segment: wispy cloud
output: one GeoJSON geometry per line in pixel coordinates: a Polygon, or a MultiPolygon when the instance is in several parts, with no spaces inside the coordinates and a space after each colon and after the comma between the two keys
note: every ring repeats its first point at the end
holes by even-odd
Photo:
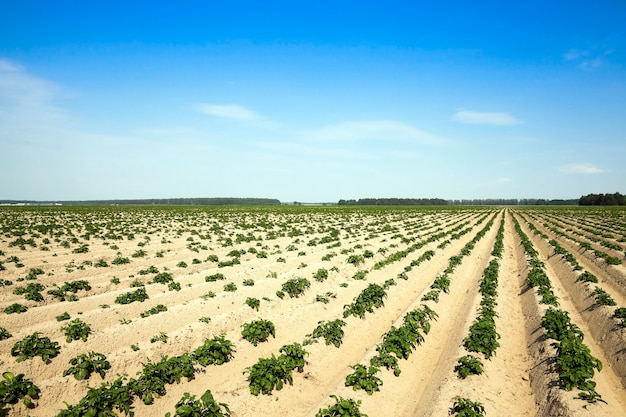
{"type": "Polygon", "coordinates": [[[314,130],[304,132],[304,135],[314,140],[345,141],[363,141],[367,140],[386,141],[396,141],[420,144],[439,145],[448,142],[445,138],[425,132],[411,125],[400,122],[389,120],[370,120],[368,121],[349,121],[337,124],[330,125],[314,130]]]}
{"type": "Polygon", "coordinates": [[[29,141],[36,132],[49,137],[51,131],[64,127],[71,119],[70,113],[56,104],[61,99],[66,98],[67,94],[61,87],[54,83],[30,74],[19,65],[9,60],[0,58],[0,140],[14,140],[18,138],[29,141]]]}
{"type": "Polygon", "coordinates": [[[261,121],[263,118],[257,113],[242,106],[229,104],[228,105],[218,104],[208,104],[202,103],[195,106],[198,111],[204,114],[215,117],[244,121],[261,121]]]}
{"type": "Polygon", "coordinates": [[[562,55],[564,60],[575,64],[580,68],[584,70],[593,70],[606,64],[606,59],[613,51],[609,49],[605,49],[594,48],[587,50],[571,49],[562,55]]]}
{"type": "Polygon", "coordinates": [[[501,184],[508,183],[512,182],[512,179],[507,177],[500,177],[502,178],[498,178],[496,182],[501,184]]]}
{"type": "Polygon", "coordinates": [[[10,71],[12,72],[21,71],[21,67],[15,63],[9,60],[4,58],[0,58],[0,71],[4,71],[6,72],[10,71]]]}
{"type": "Polygon", "coordinates": [[[522,123],[520,120],[506,112],[480,112],[476,111],[460,110],[453,115],[453,120],[461,123],[474,124],[499,125],[516,125],[522,123]]]}
{"type": "Polygon", "coordinates": [[[586,163],[579,163],[575,164],[571,164],[559,167],[559,171],[567,174],[597,174],[605,172],[605,170],[598,167],[592,164],[586,163]]]}

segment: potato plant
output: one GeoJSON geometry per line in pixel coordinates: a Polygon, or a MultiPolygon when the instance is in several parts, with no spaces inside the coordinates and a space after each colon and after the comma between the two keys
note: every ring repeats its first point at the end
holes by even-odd
{"type": "Polygon", "coordinates": [[[67,343],[71,343],[72,341],[81,340],[86,343],[88,337],[92,332],[91,326],[81,320],[82,319],[77,318],[68,323],[66,326],[61,327],[61,331],[65,334],[67,343]]]}
{"type": "Polygon", "coordinates": [[[103,380],[107,371],[111,368],[110,362],[107,360],[105,355],[91,351],[86,354],[81,354],[69,360],[71,367],[64,371],[63,376],[73,375],[76,380],[82,380],[89,379],[92,373],[97,373],[103,380]]]}
{"type": "Polygon", "coordinates": [[[4,372],[2,375],[3,378],[0,382],[0,413],[8,405],[16,404],[18,401],[22,400],[23,404],[28,408],[34,408],[36,405],[34,401],[39,397],[40,390],[30,379],[26,378],[24,374],[15,375],[10,372],[4,372]]]}
{"type": "Polygon", "coordinates": [[[39,356],[43,362],[47,362],[58,355],[60,351],[59,343],[51,341],[47,336],[41,336],[38,331],[14,344],[11,350],[11,355],[15,357],[17,362],[19,362],[39,356]]]}
{"type": "Polygon", "coordinates": [[[272,322],[267,320],[260,319],[249,323],[245,323],[242,327],[244,328],[241,333],[244,340],[245,340],[256,346],[261,342],[266,342],[270,335],[275,338],[275,327],[272,322]]]}
{"type": "Polygon", "coordinates": [[[165,417],[230,417],[230,411],[228,405],[224,403],[220,403],[216,402],[210,390],[208,390],[196,401],[196,396],[185,393],[181,399],[175,404],[175,412],[173,415],[169,412],[165,414],[165,417]]]}

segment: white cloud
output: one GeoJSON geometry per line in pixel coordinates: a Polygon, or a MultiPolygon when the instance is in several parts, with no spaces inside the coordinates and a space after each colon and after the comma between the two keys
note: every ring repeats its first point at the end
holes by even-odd
{"type": "Polygon", "coordinates": [[[606,63],[606,57],[612,53],[613,51],[609,49],[595,48],[588,50],[571,49],[562,56],[565,61],[574,63],[578,65],[578,67],[584,70],[592,70],[598,68],[606,63]]]}
{"type": "Polygon", "coordinates": [[[70,112],[54,104],[60,99],[67,98],[67,93],[57,84],[30,74],[21,67],[9,60],[0,58],[0,141],[32,140],[38,135],[46,140],[51,140],[51,133],[58,129],[64,128],[71,119],[70,112]]]}
{"type": "Polygon", "coordinates": [[[508,183],[512,182],[512,179],[507,177],[500,177],[502,178],[498,178],[496,182],[501,184],[508,183]]]}
{"type": "Polygon", "coordinates": [[[196,109],[200,112],[207,115],[215,117],[238,120],[245,121],[259,121],[263,118],[255,112],[248,109],[242,106],[236,105],[201,104],[197,104],[196,109]]]}
{"type": "Polygon", "coordinates": [[[20,71],[21,67],[18,65],[7,59],[1,58],[0,59],[0,71],[13,72],[20,71]]]}
{"type": "Polygon", "coordinates": [[[504,112],[484,112],[461,110],[453,114],[453,120],[461,123],[474,124],[501,125],[516,125],[521,123],[521,121],[508,113],[504,112]]]}
{"type": "Polygon", "coordinates": [[[605,172],[606,171],[593,165],[588,163],[579,163],[577,164],[572,164],[566,165],[559,167],[559,171],[568,174],[596,174],[605,172]]]}
{"type": "Polygon", "coordinates": [[[317,140],[348,141],[378,140],[387,141],[396,141],[434,145],[446,143],[448,141],[443,138],[423,131],[410,125],[396,121],[386,120],[373,120],[369,121],[350,121],[327,126],[316,130],[305,132],[304,135],[312,139],[317,140]]]}

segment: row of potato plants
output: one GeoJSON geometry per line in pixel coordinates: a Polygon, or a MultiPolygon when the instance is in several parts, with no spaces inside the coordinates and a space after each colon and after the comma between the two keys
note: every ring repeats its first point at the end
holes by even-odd
{"type": "MultiPolygon", "coordinates": [[[[611,255],[597,248],[595,248],[588,242],[590,241],[595,243],[599,242],[603,246],[613,250],[622,251],[623,249],[621,246],[612,244],[608,241],[597,238],[593,235],[589,235],[579,232],[572,228],[567,228],[565,233],[563,231],[563,227],[558,227],[560,226],[558,222],[562,222],[564,220],[551,218],[550,221],[551,225],[544,222],[544,226],[553,232],[560,236],[562,236],[576,243],[584,250],[593,251],[595,257],[603,259],[608,265],[621,265],[622,261],[619,257],[611,255]],[[585,239],[584,241],[571,235],[575,234],[585,239]]],[[[624,257],[626,257],[626,251],[624,251],[624,257]]]]}
{"type": "Polygon", "coordinates": [[[549,218],[556,224],[558,222],[570,225],[573,228],[568,228],[568,231],[600,244],[605,247],[617,251],[626,251],[624,247],[614,242],[622,243],[626,242],[626,227],[623,222],[616,222],[606,215],[599,216],[603,212],[592,211],[587,211],[583,213],[584,217],[579,214],[576,216],[578,221],[568,221],[567,217],[552,215],[545,215],[549,218]],[[621,237],[617,239],[616,234],[621,232],[621,237]],[[597,222],[592,221],[593,217],[598,217],[597,222]],[[590,233],[585,235],[577,229],[590,233]]]}
{"type": "MultiPolygon", "coordinates": [[[[402,325],[398,327],[392,326],[388,332],[383,336],[382,341],[376,348],[377,354],[371,358],[368,366],[357,364],[350,366],[353,372],[347,375],[345,381],[345,386],[352,386],[354,390],[363,389],[370,395],[379,390],[383,380],[376,376],[382,366],[393,371],[395,376],[399,376],[401,372],[398,362],[401,358],[407,360],[417,346],[424,342],[424,334],[428,334],[431,328],[430,321],[438,317],[437,313],[426,304],[422,304],[422,306],[411,311],[404,316],[402,325]]],[[[475,245],[485,234],[490,228],[496,215],[494,215],[480,231],[464,246],[459,255],[452,256],[449,260],[448,265],[443,274],[437,277],[433,282],[430,292],[449,291],[450,280],[449,276],[461,262],[463,257],[470,254],[475,245]]],[[[479,222],[483,221],[489,215],[485,215],[479,222]]],[[[432,300],[427,297],[421,301],[432,300]]],[[[432,301],[438,302],[438,297],[432,301]]]]}
{"type": "MultiPolygon", "coordinates": [[[[583,271],[579,274],[578,281],[584,283],[589,283],[598,284],[598,278],[593,274],[583,269],[578,262],[575,256],[561,246],[558,242],[536,228],[533,223],[525,219],[529,228],[536,234],[540,236],[552,246],[555,254],[563,257],[572,267],[574,271],[583,271]]],[[[593,292],[596,306],[603,306],[612,307],[617,306],[617,303],[610,294],[603,289],[600,285],[596,285],[593,292]]],[[[620,327],[626,327],[626,307],[616,307],[614,311],[613,318],[620,321],[620,327]]],[[[520,215],[523,220],[525,218],[520,215]]]]}
{"type": "Polygon", "coordinates": [[[527,283],[529,288],[538,287],[538,293],[541,298],[540,303],[548,305],[548,309],[541,320],[542,326],[546,331],[546,338],[557,340],[550,345],[556,349],[556,369],[559,376],[559,385],[562,389],[570,391],[574,388],[580,389],[579,397],[591,403],[602,401],[601,395],[595,391],[596,382],[592,380],[596,370],[601,371],[602,363],[596,358],[592,356],[589,349],[583,342],[583,333],[577,326],[569,321],[569,314],[565,311],[558,309],[559,305],[558,300],[552,291],[549,278],[545,272],[543,262],[539,259],[539,255],[532,242],[524,232],[515,216],[512,216],[516,229],[526,253],[531,269],[528,274],[527,283]],[[566,331],[558,331],[554,329],[566,329],[566,331]]]}
{"type": "MultiPolygon", "coordinates": [[[[285,383],[293,384],[292,372],[295,368],[285,363],[291,362],[283,345],[278,356],[273,355],[269,358],[260,358],[256,364],[246,369],[250,390],[253,395],[264,394],[269,395],[275,389],[280,391],[285,383]]],[[[352,367],[354,374],[346,376],[346,385],[365,389],[367,391],[374,390],[380,380],[374,374],[380,369],[376,366],[393,366],[394,356],[390,353],[397,350],[391,345],[395,342],[401,342],[400,338],[389,335],[384,343],[379,346],[379,354],[371,365],[367,368],[359,364],[352,367]]],[[[382,286],[374,283],[370,284],[354,299],[353,303],[344,306],[343,317],[353,316],[363,318],[367,312],[373,313],[375,308],[384,307],[384,300],[387,296],[386,289],[395,283],[394,279],[390,279],[382,286]]],[[[305,337],[302,346],[317,342],[320,338],[324,338],[326,345],[340,346],[344,335],[343,328],[347,323],[340,319],[330,321],[320,321],[315,329],[305,337]]],[[[359,411],[360,401],[331,396],[336,400],[335,405],[328,409],[322,409],[318,410],[317,416],[335,415],[366,416],[359,411]]],[[[436,313],[424,304],[423,308],[407,314],[405,318],[405,325],[401,329],[408,331],[409,326],[416,331],[420,328],[427,333],[430,328],[429,320],[436,317],[436,313]]],[[[295,350],[302,366],[296,369],[302,373],[305,362],[304,357],[307,353],[297,342],[290,346],[295,350]]],[[[421,246],[438,239],[449,233],[437,234],[435,239],[427,239],[421,246]]],[[[426,256],[420,257],[420,261],[432,258],[433,251],[427,251],[426,256]]],[[[399,375],[399,369],[395,358],[395,372],[399,375]]],[[[381,268],[388,263],[382,263],[374,268],[381,268]]],[[[353,259],[349,257],[347,262],[351,264],[353,259]]]]}
{"type": "Polygon", "coordinates": [[[183,377],[190,381],[198,371],[196,366],[221,365],[231,360],[235,351],[234,345],[222,335],[207,340],[192,352],[173,357],[164,356],[157,362],[152,362],[149,358],[146,363],[142,363],[142,370],[137,373],[138,378],[129,378],[124,375],[120,376],[112,382],[103,383],[97,388],[89,388],[87,393],[76,405],[67,405],[67,408],[58,413],[56,417],[101,416],[116,416],[115,410],[126,415],[131,414],[132,404],[135,398],[139,398],[144,404],[149,405],[153,403],[155,398],[166,394],[166,386],[175,383],[180,383],[183,377]]]}
{"type": "Polygon", "coordinates": [[[141,300],[132,300],[135,301],[143,301],[141,300]]]}
{"type": "MultiPolygon", "coordinates": [[[[479,289],[482,296],[477,318],[470,327],[468,335],[463,341],[464,348],[469,352],[482,353],[489,360],[499,346],[498,340],[500,336],[496,331],[495,318],[497,314],[494,309],[496,305],[499,267],[498,259],[502,258],[504,230],[504,216],[503,214],[491,254],[495,257],[484,270],[480,284],[479,289]]],[[[464,379],[470,375],[478,375],[483,373],[483,366],[480,359],[470,353],[459,358],[454,370],[460,379],[464,379]]],[[[485,410],[483,404],[464,397],[456,398],[450,411],[459,416],[472,415],[476,417],[484,417],[485,410]]]]}

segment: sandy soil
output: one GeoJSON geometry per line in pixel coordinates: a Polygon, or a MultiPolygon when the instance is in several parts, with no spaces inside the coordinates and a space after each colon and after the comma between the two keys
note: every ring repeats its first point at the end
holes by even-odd
{"type": "MultiPolygon", "coordinates": [[[[112,366],[104,381],[112,381],[121,373],[133,378],[146,362],[191,352],[207,339],[222,334],[236,345],[234,359],[224,365],[200,368],[193,380],[167,386],[167,394],[148,406],[135,399],[133,416],[160,416],[172,411],[185,391],[199,396],[209,388],[217,401],[229,404],[232,416],[314,416],[320,408],[332,405],[331,394],[362,401],[361,411],[371,416],[446,416],[458,396],[484,403],[486,416],[626,416],[625,329],[617,328],[608,308],[593,308],[592,288],[576,281],[577,273],[563,259],[554,256],[548,241],[532,233],[516,213],[518,219],[538,250],[563,308],[585,334],[585,342],[606,367],[594,377],[605,403],[589,405],[575,398],[578,392],[559,389],[553,363],[555,354],[539,323],[546,308],[525,284],[528,265],[508,209],[422,210],[295,209],[291,210],[222,209],[177,211],[112,209],[79,212],[0,209],[4,227],[0,242],[0,279],[13,282],[0,288],[0,309],[17,302],[30,308],[23,314],[3,314],[1,323],[13,336],[0,342],[0,369],[29,377],[42,391],[37,407],[28,411],[20,404],[6,408],[9,416],[51,416],[84,397],[89,387],[98,387],[103,380],[96,375],[83,382],[62,374],[71,358],[91,350],[105,354],[112,366]],[[492,217],[494,223],[451,275],[450,292],[426,304],[440,315],[425,338],[407,360],[399,360],[400,376],[381,368],[382,389],[372,395],[344,386],[352,364],[367,364],[386,331],[402,322],[405,313],[421,306],[433,280],[492,217]],[[501,217],[505,219],[504,252],[500,265],[496,326],[501,338],[495,357],[484,361],[484,374],[460,380],[453,369],[458,358],[466,354],[462,341],[475,318],[480,299],[478,284],[490,259],[501,217]],[[251,396],[244,371],[262,358],[278,355],[281,346],[304,340],[321,320],[345,319],[343,343],[338,348],[319,343],[304,347],[309,352],[303,373],[294,373],[293,385],[269,395],[251,396]],[[18,363],[10,353],[13,344],[36,331],[60,343],[61,353],[46,364],[37,358],[18,363]],[[396,284],[388,288],[384,306],[362,319],[342,316],[343,309],[371,283],[381,284],[392,278],[396,284]],[[241,337],[242,325],[258,318],[269,320],[276,326],[276,337],[255,347],[241,337]],[[56,317],[65,312],[90,324],[93,330],[87,341],[67,342],[56,317]],[[45,271],[35,281],[46,286],[43,302],[29,301],[13,293],[32,267],[45,271]],[[87,279],[93,289],[78,292],[78,301],[59,301],[46,292],[56,284],[87,279]],[[30,224],[63,224],[51,232],[27,232],[23,238],[33,237],[37,246],[10,246],[16,239],[8,225],[15,229],[30,224]],[[312,284],[302,297],[278,299],[276,293],[287,279],[306,277],[312,284]],[[136,279],[146,284],[149,300],[123,305],[115,303],[115,298],[135,289],[130,286],[136,279]],[[153,273],[141,274],[150,267],[169,272],[181,286],[179,291],[169,291],[167,285],[151,283],[153,273]],[[437,235],[432,242],[377,270],[374,265],[391,254],[437,235]],[[220,267],[207,257],[214,254],[221,262],[233,258],[232,250],[242,251],[239,265],[220,267]],[[431,249],[435,256],[406,272],[407,280],[397,278],[409,264],[431,249]],[[372,252],[357,266],[347,262],[349,255],[372,252]],[[162,303],[168,311],[142,318],[141,314],[162,303]],[[329,272],[328,279],[320,283],[312,278],[321,267],[329,272]],[[261,300],[258,312],[244,303],[249,296],[261,300]],[[205,276],[222,273],[226,279],[207,283],[205,276]],[[167,343],[149,341],[161,332],[167,335],[167,343]],[[112,261],[120,256],[129,258],[128,264],[112,265],[112,261]],[[352,279],[359,270],[368,271],[365,281],[352,279]],[[315,300],[317,295],[331,294],[327,304],[315,300]],[[88,253],[72,252],[83,244],[88,245],[88,253]],[[223,290],[229,282],[237,286],[235,293],[223,290]],[[455,237],[459,227],[469,232],[455,237]],[[21,268],[9,260],[18,256],[21,268]],[[104,267],[94,266],[100,259],[108,264],[104,267]],[[214,298],[202,296],[213,291],[214,298]],[[268,257],[256,256],[262,250],[268,257]]],[[[619,268],[609,269],[562,238],[558,241],[574,254],[583,267],[598,276],[601,284],[619,281],[619,268]]],[[[605,285],[619,303],[625,299],[620,285],[605,285]]]]}

